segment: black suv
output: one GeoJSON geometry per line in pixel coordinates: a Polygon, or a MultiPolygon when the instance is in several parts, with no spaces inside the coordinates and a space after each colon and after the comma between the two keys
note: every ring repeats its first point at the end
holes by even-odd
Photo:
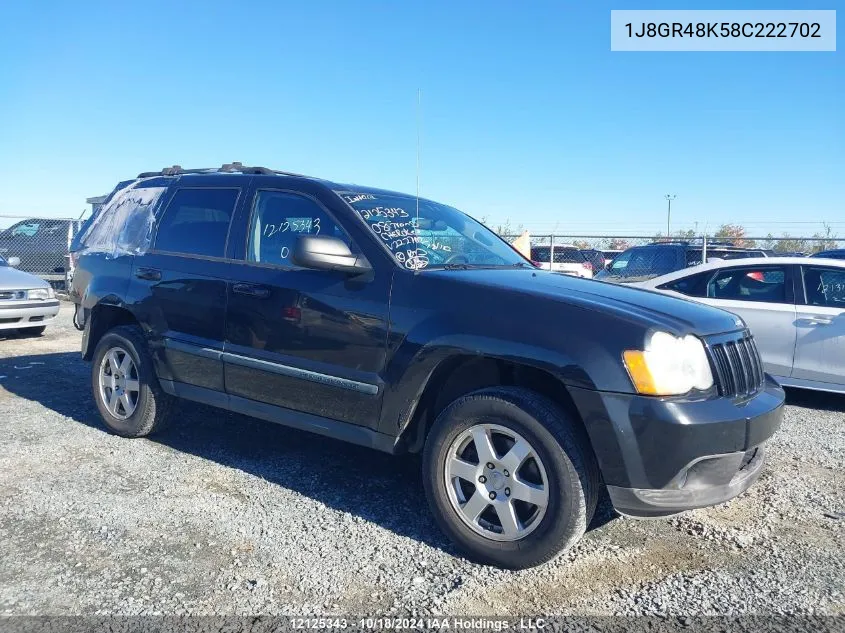
{"type": "Polygon", "coordinates": [[[838,259],[845,259],[845,249],[835,249],[831,250],[823,251],[811,255],[811,257],[819,258],[838,259]]]}
{"type": "Polygon", "coordinates": [[[717,242],[708,242],[706,256],[702,244],[693,244],[686,241],[678,242],[662,242],[632,247],[616,256],[609,267],[594,277],[609,282],[628,283],[642,281],[704,263],[705,256],[708,261],[714,259],[733,259],[770,256],[772,252],[761,249],[736,247],[729,244],[717,242]]]}
{"type": "Polygon", "coordinates": [[[108,429],[125,437],[141,437],[161,428],[176,396],[397,454],[422,452],[423,484],[434,515],[445,533],[476,560],[516,569],[540,564],[575,542],[590,523],[602,485],[621,514],[652,517],[723,502],[746,490],[762,471],[765,443],[781,423],[783,392],[764,372],[752,337],[740,320],[726,312],[661,294],[540,271],[486,227],[452,207],[400,193],[233,164],[218,169],[184,170],[177,167],[142,175],[112,193],[75,246],[77,267],[72,286],[84,358],[90,361],[94,400],[108,429]]]}

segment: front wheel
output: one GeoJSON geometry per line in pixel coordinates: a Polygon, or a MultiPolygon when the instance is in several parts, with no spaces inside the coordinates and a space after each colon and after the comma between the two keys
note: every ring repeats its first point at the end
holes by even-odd
{"type": "Polygon", "coordinates": [[[598,491],[598,471],[589,442],[582,428],[552,402],[536,393],[518,387],[498,387],[474,392],[455,401],[439,415],[426,441],[423,461],[425,490],[429,503],[442,530],[473,559],[479,562],[512,569],[528,568],[548,561],[572,545],[583,535],[595,509],[598,491]]]}
{"type": "Polygon", "coordinates": [[[107,332],[102,338],[95,349],[92,367],[92,385],[95,402],[106,426],[115,434],[125,437],[143,437],[163,428],[174,399],[162,390],[154,371],[153,360],[148,350],[144,336],[137,326],[119,326],[107,332]]]}

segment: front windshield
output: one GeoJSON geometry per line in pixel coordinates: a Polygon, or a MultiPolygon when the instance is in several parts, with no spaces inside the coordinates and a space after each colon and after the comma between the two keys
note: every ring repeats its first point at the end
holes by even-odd
{"type": "Polygon", "coordinates": [[[451,207],[430,201],[402,195],[347,192],[337,192],[357,212],[367,226],[385,245],[400,266],[412,270],[452,267],[501,267],[532,266],[529,262],[497,235],[467,215],[451,207]]]}

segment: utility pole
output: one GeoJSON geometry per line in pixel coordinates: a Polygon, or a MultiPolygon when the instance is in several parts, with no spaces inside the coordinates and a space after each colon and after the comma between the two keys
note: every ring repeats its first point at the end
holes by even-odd
{"type": "Polygon", "coordinates": [[[668,201],[667,222],[667,238],[671,237],[670,236],[670,230],[671,208],[671,203],[677,196],[673,194],[666,194],[664,198],[668,201]]]}

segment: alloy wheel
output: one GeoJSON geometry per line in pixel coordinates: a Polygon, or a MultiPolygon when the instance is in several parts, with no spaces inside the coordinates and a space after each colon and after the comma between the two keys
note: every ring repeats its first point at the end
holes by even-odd
{"type": "Polygon", "coordinates": [[[140,385],[136,365],[131,356],[126,350],[119,347],[113,347],[108,350],[101,361],[99,375],[99,394],[102,402],[111,415],[118,419],[124,420],[131,416],[137,407],[140,391],[140,385]]]}
{"type": "Polygon", "coordinates": [[[516,541],[524,538],[537,528],[545,514],[549,501],[549,485],[546,470],[538,453],[526,439],[514,431],[501,425],[483,423],[474,425],[460,433],[451,444],[447,452],[443,475],[449,499],[460,519],[477,534],[494,541],[516,541]]]}

